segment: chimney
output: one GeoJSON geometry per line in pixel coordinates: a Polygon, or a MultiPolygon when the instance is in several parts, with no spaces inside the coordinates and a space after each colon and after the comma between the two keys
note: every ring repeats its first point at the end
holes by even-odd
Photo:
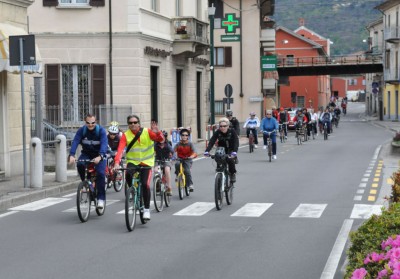
{"type": "Polygon", "coordinates": [[[303,18],[299,18],[299,26],[304,26],[305,24],[305,19],[303,18]]]}

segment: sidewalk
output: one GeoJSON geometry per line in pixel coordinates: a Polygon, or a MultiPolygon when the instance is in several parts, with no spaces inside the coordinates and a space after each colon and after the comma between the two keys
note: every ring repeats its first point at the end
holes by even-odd
{"type": "MultiPolygon", "coordinates": [[[[43,176],[43,188],[29,188],[30,184],[30,176],[27,177],[27,188],[24,187],[24,175],[10,177],[10,179],[0,180],[0,213],[5,211],[9,208],[42,199],[49,197],[60,196],[75,191],[80,180],[76,170],[67,170],[67,182],[55,182],[55,173],[45,173],[43,176]]],[[[201,157],[206,147],[206,141],[202,141],[194,144],[199,155],[201,157]]],[[[247,138],[245,137],[240,137],[240,145],[247,144],[247,138]]]]}

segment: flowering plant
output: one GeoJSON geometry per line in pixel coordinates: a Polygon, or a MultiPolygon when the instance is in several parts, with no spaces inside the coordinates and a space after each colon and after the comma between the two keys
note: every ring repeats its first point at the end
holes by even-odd
{"type": "Polygon", "coordinates": [[[364,261],[364,267],[356,269],[352,274],[351,279],[362,279],[366,278],[387,279],[400,279],[400,235],[395,236],[391,237],[381,243],[381,249],[380,253],[374,252],[368,254],[364,261]]]}
{"type": "Polygon", "coordinates": [[[393,141],[400,141],[400,132],[397,132],[395,136],[393,137],[393,141]]]}

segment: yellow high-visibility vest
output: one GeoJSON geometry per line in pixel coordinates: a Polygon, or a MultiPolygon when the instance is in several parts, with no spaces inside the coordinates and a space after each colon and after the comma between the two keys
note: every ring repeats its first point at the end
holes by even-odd
{"type": "MultiPolygon", "coordinates": [[[[144,164],[150,166],[154,166],[155,156],[154,147],[154,143],[151,139],[147,128],[143,128],[143,130],[139,138],[131,148],[126,156],[127,163],[132,163],[135,165],[144,164]]],[[[127,147],[130,143],[134,138],[135,136],[129,128],[125,133],[127,141],[127,147]]]]}

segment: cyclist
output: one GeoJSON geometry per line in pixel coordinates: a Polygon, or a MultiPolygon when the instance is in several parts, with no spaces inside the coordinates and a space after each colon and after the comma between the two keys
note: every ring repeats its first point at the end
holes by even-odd
{"type": "Polygon", "coordinates": [[[116,151],[117,151],[121,136],[120,137],[120,132],[118,127],[116,126],[109,126],[108,131],[107,140],[108,138],[108,145],[111,151],[111,155],[115,155],[116,151]]]}
{"type": "Polygon", "coordinates": [[[285,140],[286,138],[287,140],[287,124],[284,124],[290,121],[290,116],[288,112],[286,111],[282,106],[278,115],[277,121],[278,119],[278,123],[282,125],[282,129],[284,129],[285,140]]]}
{"type": "Polygon", "coordinates": [[[273,106],[272,109],[272,115],[276,120],[278,118],[279,112],[275,106],[273,106]]]}
{"type": "MultiPolygon", "coordinates": [[[[162,133],[159,129],[156,121],[151,121],[151,128],[141,128],[140,118],[136,115],[129,115],[127,118],[127,122],[129,129],[122,135],[115,158],[115,169],[119,169],[119,165],[125,148],[127,146],[126,153],[127,168],[134,169],[138,166],[144,166],[153,167],[155,159],[154,148],[154,141],[159,142],[163,141],[164,137],[162,133]]],[[[143,218],[150,221],[150,201],[151,197],[150,184],[152,173],[152,168],[145,168],[140,170],[141,183],[144,202],[144,211],[143,218]]],[[[132,172],[128,171],[126,173],[126,181],[129,186],[131,186],[132,178],[132,172]]]]}
{"type": "Polygon", "coordinates": [[[296,129],[300,129],[305,125],[307,125],[308,121],[308,119],[306,115],[304,115],[302,110],[300,109],[298,109],[294,118],[293,117],[294,124],[295,122],[296,129]]]}
{"type": "MultiPolygon", "coordinates": [[[[186,182],[189,187],[189,191],[193,192],[194,190],[193,182],[191,174],[192,159],[197,157],[196,149],[192,142],[189,141],[190,134],[190,130],[185,128],[181,128],[179,134],[180,132],[180,141],[176,144],[174,148],[174,152],[177,158],[183,159],[182,163],[183,163],[184,172],[186,177],[186,182]]],[[[180,167],[180,162],[176,162],[175,167],[175,174],[178,175],[180,167]]]]}
{"type": "MultiPolygon", "coordinates": [[[[174,153],[174,151],[171,144],[168,140],[168,134],[166,131],[162,131],[164,138],[164,140],[160,142],[156,142],[155,147],[155,156],[156,160],[167,160],[171,159],[174,153]]],[[[170,182],[170,177],[171,163],[168,161],[166,161],[164,167],[164,171],[165,179],[166,183],[167,195],[171,196],[172,194],[172,188],[170,182]]]]}
{"type": "MultiPolygon", "coordinates": [[[[276,138],[276,132],[279,128],[279,127],[277,120],[273,117],[273,111],[271,110],[267,110],[266,113],[266,117],[262,119],[261,125],[261,129],[262,131],[271,132],[275,131],[269,136],[271,136],[272,144],[272,151],[273,155],[272,158],[276,160],[277,158],[276,153],[277,149],[276,138]]],[[[267,140],[268,136],[267,134],[263,134],[264,145],[263,149],[267,149],[267,140]]]]}
{"type": "Polygon", "coordinates": [[[314,133],[317,137],[318,135],[318,128],[317,130],[318,122],[318,114],[314,111],[315,112],[311,113],[311,120],[310,118],[311,127],[314,131],[314,133]]]}
{"type": "Polygon", "coordinates": [[[347,99],[346,97],[342,99],[341,105],[343,114],[346,115],[347,111],[347,99]]]}
{"type": "Polygon", "coordinates": [[[230,158],[227,158],[227,162],[229,170],[230,178],[231,182],[236,182],[236,167],[235,165],[237,161],[237,153],[239,145],[239,140],[235,130],[229,127],[229,120],[226,118],[221,118],[219,121],[219,129],[214,132],[204,153],[204,156],[208,157],[210,151],[218,140],[218,146],[225,148],[225,153],[230,154],[230,158]]]}
{"type": "Polygon", "coordinates": [[[111,121],[109,126],[114,126],[118,128],[119,132],[119,136],[122,137],[123,131],[120,127],[119,124],[119,122],[115,121],[111,121]]]}
{"type": "Polygon", "coordinates": [[[333,110],[333,118],[334,116],[336,123],[337,121],[337,125],[339,123],[341,111],[339,107],[335,107],[333,110]]]}
{"type": "MultiPolygon", "coordinates": [[[[97,207],[100,209],[104,208],[105,200],[106,199],[105,186],[106,155],[108,147],[107,146],[107,139],[106,130],[98,124],[96,124],[96,116],[92,114],[87,114],[85,117],[85,125],[78,129],[73,140],[70,151],[68,161],[71,165],[76,162],[75,154],[79,143],[82,147],[81,155],[78,160],[93,160],[95,165],[96,173],[96,185],[98,192],[97,200],[98,199],[97,207]]],[[[85,181],[85,162],[77,162],[77,169],[82,181],[85,181]]]]}
{"type": "Polygon", "coordinates": [[[226,116],[230,122],[230,128],[236,129],[235,130],[236,132],[239,137],[240,131],[240,129],[239,122],[236,117],[233,117],[233,112],[231,110],[227,110],[226,112],[226,116]]]}
{"type": "Polygon", "coordinates": [[[251,130],[254,136],[254,143],[255,143],[254,147],[257,148],[258,140],[257,133],[257,129],[260,125],[260,122],[255,112],[251,112],[250,115],[250,116],[245,122],[243,128],[246,128],[247,137],[248,139],[251,130]]]}
{"type": "Polygon", "coordinates": [[[329,110],[329,107],[326,107],[324,112],[321,115],[319,119],[323,127],[327,122],[327,132],[329,136],[331,131],[331,126],[332,116],[329,110]]]}
{"type": "Polygon", "coordinates": [[[303,108],[303,113],[307,118],[307,135],[310,136],[311,134],[311,122],[310,124],[311,119],[311,115],[307,110],[307,108],[303,108]]]}

